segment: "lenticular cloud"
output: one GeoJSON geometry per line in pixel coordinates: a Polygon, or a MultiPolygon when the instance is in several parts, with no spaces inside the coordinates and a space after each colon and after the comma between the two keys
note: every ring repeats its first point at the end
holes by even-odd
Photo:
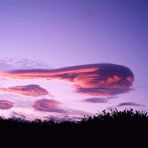
{"type": "MultiPolygon", "coordinates": [[[[1,70],[0,75],[1,81],[12,85],[1,85],[0,90],[0,95],[4,95],[9,97],[12,93],[14,95],[12,102],[8,101],[4,96],[4,100],[0,100],[0,109],[8,109],[12,108],[14,112],[19,114],[24,115],[24,110],[26,106],[27,110],[25,112],[25,116],[27,119],[27,113],[30,114],[31,109],[32,116],[41,118],[45,116],[51,115],[59,113],[63,115],[63,116],[67,116],[67,109],[76,111],[85,112],[97,111],[99,109],[97,105],[95,109],[92,106],[90,110],[89,105],[96,105],[100,104],[103,106],[107,107],[109,101],[114,101],[115,96],[119,95],[123,93],[127,93],[131,91],[131,87],[133,83],[134,79],[134,75],[132,71],[127,67],[121,65],[105,63],[106,64],[92,64],[82,65],[67,67],[56,69],[22,69],[2,71],[1,70]],[[23,85],[18,83],[23,81],[25,85],[23,85]],[[50,97],[47,99],[43,99],[40,97],[50,97]],[[15,106],[12,106],[14,102],[15,106]],[[16,83],[13,82],[16,81],[16,83]],[[76,96],[76,98],[73,97],[76,96]]],[[[118,106],[124,106],[128,104],[121,104],[118,106]]],[[[136,104],[129,104],[128,105],[136,106],[136,104]]],[[[101,109],[106,109],[102,107],[101,109]]],[[[11,98],[8,99],[11,100],[11,98]]]]}
{"type": "Polygon", "coordinates": [[[5,100],[0,100],[0,110],[2,110],[9,109],[13,107],[13,102],[5,100]]]}
{"type": "Polygon", "coordinates": [[[35,110],[47,112],[56,112],[58,113],[67,112],[65,111],[59,107],[59,103],[58,102],[54,100],[44,99],[39,99],[41,100],[36,100],[38,101],[34,102],[33,107],[35,110]]]}
{"type": "Polygon", "coordinates": [[[1,76],[5,78],[14,79],[31,79],[52,80],[63,80],[71,82],[75,87],[77,93],[82,93],[92,95],[105,96],[109,96],[127,92],[130,90],[130,86],[131,86],[134,80],[134,76],[131,70],[128,68],[124,66],[113,64],[91,64],[89,65],[82,65],[64,68],[50,70],[44,69],[40,69],[34,70],[36,69],[30,70],[18,70],[6,72],[1,73],[1,76]]]}
{"type": "Polygon", "coordinates": [[[0,88],[0,91],[9,93],[22,94],[20,95],[31,96],[36,97],[41,96],[48,95],[48,91],[47,90],[43,88],[38,85],[27,85],[23,86],[16,86],[5,88],[0,88]]]}

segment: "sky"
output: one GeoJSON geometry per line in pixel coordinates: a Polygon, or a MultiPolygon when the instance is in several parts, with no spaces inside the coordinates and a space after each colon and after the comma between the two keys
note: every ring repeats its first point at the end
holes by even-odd
{"type": "Polygon", "coordinates": [[[0,115],[6,118],[13,117],[20,117],[27,120],[56,118],[61,120],[72,119],[72,120],[79,119],[85,115],[93,115],[104,110],[110,111],[112,109],[116,108],[120,110],[124,109],[133,108],[137,110],[148,111],[148,68],[147,64],[148,60],[148,0],[24,0],[0,0],[0,92],[0,115]]]}

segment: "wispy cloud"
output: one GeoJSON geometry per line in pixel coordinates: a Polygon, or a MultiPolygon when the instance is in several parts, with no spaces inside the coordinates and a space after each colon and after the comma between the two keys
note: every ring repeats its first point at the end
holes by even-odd
{"type": "Polygon", "coordinates": [[[17,59],[11,58],[2,58],[4,59],[0,59],[0,70],[8,70],[23,69],[21,68],[25,69],[29,69],[40,68],[40,69],[47,68],[48,66],[48,65],[39,61],[37,61],[25,58],[21,59],[15,58],[17,59]]]}
{"type": "Polygon", "coordinates": [[[24,115],[21,113],[13,111],[11,114],[11,116],[13,119],[16,118],[26,119],[25,115],[24,115]]]}

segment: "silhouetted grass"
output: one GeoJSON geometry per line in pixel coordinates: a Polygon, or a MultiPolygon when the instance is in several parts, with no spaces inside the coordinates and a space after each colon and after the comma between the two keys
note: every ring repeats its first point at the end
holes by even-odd
{"type": "Polygon", "coordinates": [[[128,140],[134,142],[139,141],[140,137],[143,140],[148,132],[148,115],[146,112],[142,112],[131,110],[118,111],[116,109],[110,112],[103,111],[102,114],[97,114],[94,116],[87,116],[83,117],[80,121],[57,121],[51,120],[47,121],[42,121],[38,119],[34,121],[30,122],[20,118],[16,119],[6,119],[0,118],[0,132],[1,138],[10,139],[14,138],[13,142],[16,139],[20,141],[25,140],[32,142],[34,139],[34,143],[41,142],[41,139],[43,144],[47,144],[47,141],[52,142],[52,140],[56,140],[57,142],[53,144],[58,144],[58,143],[57,139],[64,143],[64,146],[67,142],[67,141],[72,139],[72,143],[73,142],[77,139],[80,143],[85,143],[91,141],[91,148],[93,143],[97,143],[103,141],[105,141],[106,144],[109,139],[113,142],[119,140],[124,142],[128,140]]]}
{"type": "Polygon", "coordinates": [[[100,129],[110,127],[119,127],[132,126],[132,127],[141,125],[147,127],[148,125],[148,116],[147,112],[134,111],[133,109],[129,110],[119,111],[116,109],[109,112],[103,111],[102,114],[97,114],[93,116],[87,116],[83,117],[80,121],[61,121],[47,120],[43,121],[39,119],[37,119],[33,121],[28,121],[20,118],[14,119],[3,119],[1,116],[0,121],[0,128],[5,128],[9,129],[10,128],[21,129],[25,129],[29,128],[34,129],[47,129],[45,130],[52,129],[66,129],[64,128],[70,129],[74,128],[83,129],[87,128],[86,129],[90,128],[95,129],[100,129]]]}

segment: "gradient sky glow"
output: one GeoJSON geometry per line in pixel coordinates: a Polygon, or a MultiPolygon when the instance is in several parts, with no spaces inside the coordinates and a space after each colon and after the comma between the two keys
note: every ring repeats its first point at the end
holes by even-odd
{"type": "MultiPolygon", "coordinates": [[[[86,114],[94,114],[104,109],[108,110],[115,107],[122,109],[131,107],[140,110],[148,111],[148,64],[147,66],[148,58],[148,0],[0,0],[0,80],[0,115],[7,117],[22,117],[30,120],[37,118],[46,119],[53,117],[65,119],[68,118],[77,119],[86,114]],[[134,75],[135,80],[129,91],[108,96],[103,96],[103,101],[101,96],[96,96],[84,93],[80,93],[76,92],[75,83],[79,86],[81,81],[83,86],[88,86],[86,76],[83,81],[80,75],[85,73],[79,73],[78,77],[70,82],[67,77],[68,73],[60,78],[54,75],[54,78],[49,80],[39,78],[37,79],[22,79],[17,74],[12,76],[10,71],[14,70],[18,71],[23,69],[28,70],[41,69],[38,71],[51,70],[59,68],[66,70],[62,67],[67,67],[80,65],[95,64],[110,63],[124,66],[130,68],[134,75]],[[36,89],[38,93],[36,97],[36,89]],[[45,94],[47,90],[49,93],[45,94]]],[[[99,76],[94,72],[90,77],[94,79],[99,76]]],[[[114,80],[120,78],[114,75],[110,77],[114,80]]],[[[79,68],[78,72],[83,69],[79,68]]],[[[72,74],[76,72],[72,70],[72,74]]],[[[109,74],[106,78],[110,78],[109,74]]],[[[101,80],[105,81],[102,77],[101,80]]],[[[124,73],[124,68],[122,72],[124,73]]]]}

